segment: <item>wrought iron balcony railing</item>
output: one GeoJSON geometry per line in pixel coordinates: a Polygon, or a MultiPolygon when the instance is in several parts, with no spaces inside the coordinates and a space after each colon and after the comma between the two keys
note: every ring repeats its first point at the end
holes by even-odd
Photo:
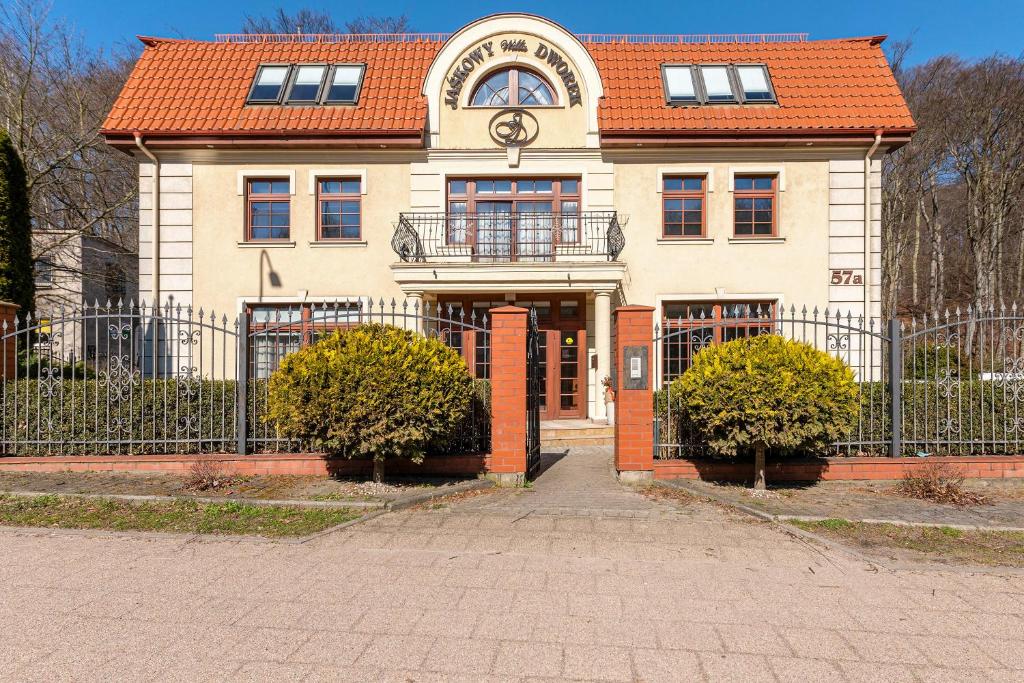
{"type": "Polygon", "coordinates": [[[407,262],[467,262],[482,263],[617,260],[625,244],[617,213],[613,211],[596,211],[569,214],[551,213],[401,213],[392,240],[392,247],[401,260],[407,262]]]}

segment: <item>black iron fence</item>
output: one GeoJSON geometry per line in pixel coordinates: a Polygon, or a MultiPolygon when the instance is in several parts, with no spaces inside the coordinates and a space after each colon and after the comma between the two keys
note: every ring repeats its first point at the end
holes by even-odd
{"type": "Polygon", "coordinates": [[[445,453],[481,453],[490,450],[489,364],[490,336],[487,319],[445,306],[421,306],[420,302],[359,299],[299,305],[254,305],[231,317],[190,307],[98,304],[41,317],[33,314],[0,325],[0,411],[0,454],[14,455],[129,454],[292,452],[311,450],[309,445],[278,437],[276,428],[267,418],[268,378],[283,357],[334,331],[370,322],[389,324],[439,338],[461,353],[478,379],[469,415],[458,431],[437,448],[445,453]]]}
{"type": "Polygon", "coordinates": [[[1012,308],[947,313],[916,319],[883,321],[825,311],[755,305],[733,305],[728,313],[712,319],[701,315],[663,319],[657,326],[654,342],[660,386],[655,395],[655,453],[658,458],[701,457],[713,455],[698,429],[678,410],[672,382],[688,368],[694,355],[706,346],[745,336],[776,334],[807,343],[844,361],[853,370],[859,388],[860,413],[848,437],[832,445],[833,455],[947,455],[1020,454],[1024,435],[1024,313],[1012,308]]]}
{"type": "Polygon", "coordinates": [[[616,260],[625,245],[618,215],[615,211],[596,211],[576,213],[524,212],[507,212],[479,213],[401,213],[392,240],[392,247],[403,262],[547,262],[563,260],[616,260]]]}

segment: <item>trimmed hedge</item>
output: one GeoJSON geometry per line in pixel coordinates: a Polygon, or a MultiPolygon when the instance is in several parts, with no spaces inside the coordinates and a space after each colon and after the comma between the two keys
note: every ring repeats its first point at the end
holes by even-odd
{"type": "MultiPolygon", "coordinates": [[[[0,438],[4,442],[0,452],[5,455],[26,455],[178,454],[236,452],[235,381],[162,379],[146,380],[134,386],[130,400],[118,401],[112,395],[108,414],[107,388],[100,379],[76,380],[68,379],[48,397],[44,395],[48,383],[34,379],[0,382],[0,438]]],[[[429,447],[429,453],[444,454],[484,453],[490,448],[490,387],[487,381],[475,380],[469,415],[459,429],[429,447]]],[[[257,452],[312,452],[310,445],[277,437],[275,427],[262,423],[261,416],[266,414],[266,380],[250,380],[248,394],[250,447],[257,452]]]]}

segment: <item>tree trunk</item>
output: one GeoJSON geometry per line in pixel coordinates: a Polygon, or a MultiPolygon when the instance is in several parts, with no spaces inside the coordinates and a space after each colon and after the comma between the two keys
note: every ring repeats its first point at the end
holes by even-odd
{"type": "Polygon", "coordinates": [[[764,445],[757,445],[755,448],[755,477],[754,488],[757,490],[766,490],[765,467],[765,449],[764,445]]]}
{"type": "Polygon", "coordinates": [[[915,212],[912,256],[910,261],[911,273],[911,301],[916,310],[919,300],[919,263],[921,247],[921,209],[915,212]]]}
{"type": "Polygon", "coordinates": [[[373,480],[375,483],[379,483],[383,482],[384,476],[384,460],[374,458],[373,463],[373,480]]]}

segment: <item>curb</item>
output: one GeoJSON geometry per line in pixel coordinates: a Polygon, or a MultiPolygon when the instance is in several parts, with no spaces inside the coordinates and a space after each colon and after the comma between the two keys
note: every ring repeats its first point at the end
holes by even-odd
{"type": "Polygon", "coordinates": [[[496,485],[494,481],[483,478],[440,487],[420,493],[411,494],[386,503],[382,507],[387,511],[397,511],[406,509],[413,506],[447,496],[468,491],[492,488],[496,485]]]}

